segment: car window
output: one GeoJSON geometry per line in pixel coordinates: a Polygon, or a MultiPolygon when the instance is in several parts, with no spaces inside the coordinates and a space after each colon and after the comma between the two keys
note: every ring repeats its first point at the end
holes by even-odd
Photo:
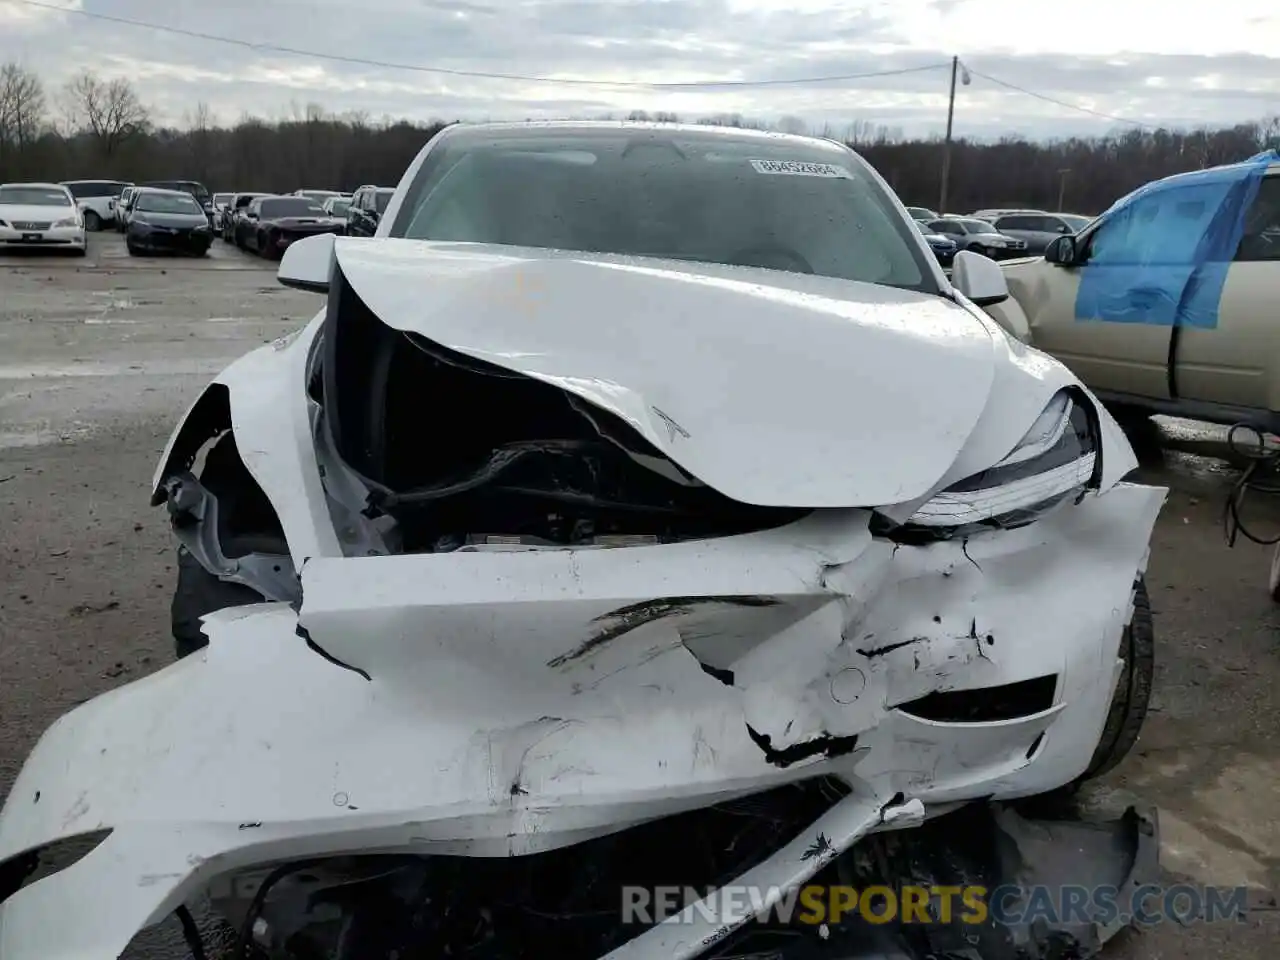
{"type": "Polygon", "coordinates": [[[1218,208],[1217,195],[1221,189],[1212,185],[1192,183],[1185,186],[1171,186],[1137,197],[1111,215],[1092,233],[1087,242],[1086,258],[1091,265],[1183,264],[1193,262],[1200,245],[1206,241],[1218,208]]]}
{"type": "Polygon", "coordinates": [[[900,213],[895,200],[843,149],[804,142],[696,133],[656,134],[613,129],[548,133],[455,135],[432,151],[406,195],[390,235],[422,239],[464,241],[793,270],[933,292],[937,287],[909,220],[900,213]]]}
{"type": "Polygon", "coordinates": [[[1078,233],[1092,222],[1091,218],[1083,216],[1065,215],[1061,215],[1058,219],[1064,222],[1073,233],[1078,233]]]}
{"type": "Polygon", "coordinates": [[[1236,261],[1269,261],[1280,260],[1280,176],[1272,176],[1264,179],[1259,186],[1257,195],[1245,218],[1244,231],[1235,256],[1236,261]]]}
{"type": "Polygon", "coordinates": [[[952,236],[963,236],[965,232],[963,228],[955,221],[943,220],[935,220],[928,224],[929,228],[935,233],[952,236]]]}
{"type": "Polygon", "coordinates": [[[74,182],[66,184],[72,195],[77,199],[88,199],[117,196],[122,192],[123,186],[119,183],[107,181],[87,181],[78,183],[74,182]]]}
{"type": "Polygon", "coordinates": [[[973,234],[986,234],[994,232],[995,229],[992,224],[987,221],[969,218],[958,221],[966,233],[973,234]]]}
{"type": "Polygon", "coordinates": [[[1045,229],[1042,218],[1023,215],[1012,215],[998,218],[994,222],[995,228],[999,230],[1021,230],[1036,231],[1045,229]]]}
{"type": "Polygon", "coordinates": [[[74,205],[64,189],[57,187],[17,186],[0,187],[0,204],[57,207],[69,207],[74,205]]]}
{"type": "Polygon", "coordinates": [[[323,216],[324,210],[315,200],[299,196],[267,199],[262,201],[260,205],[260,211],[262,216],[267,219],[281,217],[308,217],[323,216]]]}
{"type": "Polygon", "coordinates": [[[157,193],[143,192],[139,197],[135,206],[136,211],[176,214],[196,214],[203,215],[203,211],[195,199],[188,194],[182,193],[157,193]]]}
{"type": "Polygon", "coordinates": [[[384,213],[395,191],[392,189],[378,189],[374,195],[374,207],[379,214],[384,213]]]}

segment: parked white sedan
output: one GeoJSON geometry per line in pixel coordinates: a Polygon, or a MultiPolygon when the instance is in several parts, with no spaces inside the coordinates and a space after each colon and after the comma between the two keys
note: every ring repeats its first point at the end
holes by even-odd
{"type": "Polygon", "coordinates": [[[70,250],[74,255],[83,256],[86,251],[86,238],[83,218],[71,193],[65,186],[51,183],[14,183],[0,185],[0,248],[45,248],[70,250]]]}

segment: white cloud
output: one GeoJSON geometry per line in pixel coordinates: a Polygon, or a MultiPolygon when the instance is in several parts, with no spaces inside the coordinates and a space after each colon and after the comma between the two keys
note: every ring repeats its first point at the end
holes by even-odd
{"type": "MultiPolygon", "coordinates": [[[[652,83],[805,77],[929,67],[899,76],[798,86],[666,90],[543,83],[450,76],[277,53],[53,12],[13,0],[0,0],[0,61],[19,59],[56,86],[84,66],[132,79],[161,122],[178,123],[201,100],[227,121],[245,112],[278,117],[311,100],[335,111],[360,110],[376,117],[495,119],[665,110],[689,116],[734,112],[771,119],[788,114],[839,128],[854,121],[888,124],[911,134],[939,133],[945,121],[949,58],[955,52],[974,70],[972,85],[961,88],[955,117],[958,135],[991,136],[1014,132],[1037,136],[1103,133],[1116,124],[992,83],[984,74],[1053,99],[1154,124],[1226,124],[1261,117],[1280,99],[1280,13],[1270,0],[1216,0],[1210,17],[1202,6],[1146,0],[1078,0],[1067,6],[1012,0],[365,0],[354,7],[345,0],[170,0],[94,0],[85,10],[221,36],[363,59],[491,73],[652,83]]],[[[84,0],[40,0],[78,9],[84,0]]]]}

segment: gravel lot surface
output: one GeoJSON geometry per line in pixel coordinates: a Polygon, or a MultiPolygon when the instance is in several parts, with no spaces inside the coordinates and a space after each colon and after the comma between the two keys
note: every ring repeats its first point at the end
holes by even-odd
{"type": "MultiPolygon", "coordinates": [[[[130,259],[115,234],[93,234],[88,258],[0,256],[0,796],[4,795],[40,731],[69,707],[166,664],[173,655],[167,616],[176,558],[163,509],[148,507],[148,487],[156,461],[177,418],[211,376],[232,359],[305,323],[322,306],[320,297],[276,285],[272,265],[245,256],[218,241],[209,259],[130,259]]],[[[1200,453],[1220,452],[1221,433],[1176,423],[1161,425],[1169,444],[1199,453],[1168,451],[1142,470],[1143,479],[1172,488],[1155,536],[1148,575],[1159,643],[1154,706],[1136,751],[1098,792],[1100,800],[1121,802],[1130,797],[1160,805],[1163,864],[1172,880],[1255,887],[1258,908],[1245,923],[1160,927],[1124,933],[1107,952],[1110,957],[1149,960],[1214,956],[1272,960],[1280,932],[1272,890],[1280,890],[1280,740],[1276,720],[1280,688],[1279,609],[1266,595],[1269,549],[1246,542],[1228,550],[1219,527],[1222,500],[1235,473],[1224,461],[1200,453]]],[[[1256,502],[1257,526],[1280,532],[1280,502],[1256,502]]],[[[186,956],[163,936],[139,955],[186,956]]]]}

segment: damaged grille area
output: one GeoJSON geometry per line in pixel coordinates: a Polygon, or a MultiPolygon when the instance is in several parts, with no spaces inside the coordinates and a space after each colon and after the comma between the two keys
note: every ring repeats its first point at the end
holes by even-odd
{"type": "Polygon", "coordinates": [[[390,516],[395,522],[401,552],[444,552],[498,539],[506,546],[615,545],[619,542],[666,542],[741,534],[784,525],[806,514],[808,510],[757,507],[730,500],[683,471],[621,419],[551,385],[453,352],[417,335],[403,333],[381,323],[337,270],[331,288],[320,375],[326,419],[337,453],[371,491],[367,503],[361,505],[367,517],[390,516]]]}
{"type": "Polygon", "coordinates": [[[895,709],[920,719],[942,723],[984,723],[1020,719],[1041,713],[1053,706],[1058,680],[1057,675],[1048,675],[1009,684],[965,690],[936,692],[921,698],[901,704],[895,709]]]}
{"type": "Polygon", "coordinates": [[[625,887],[709,890],[729,882],[770,856],[849,793],[843,782],[825,776],[663,819],[564,849],[518,857],[495,858],[378,856],[339,858],[291,864],[267,877],[243,921],[261,957],[329,957],[338,960],[377,960],[394,957],[538,958],[593,960],[622,945],[650,925],[641,919],[620,922],[625,887]]]}

